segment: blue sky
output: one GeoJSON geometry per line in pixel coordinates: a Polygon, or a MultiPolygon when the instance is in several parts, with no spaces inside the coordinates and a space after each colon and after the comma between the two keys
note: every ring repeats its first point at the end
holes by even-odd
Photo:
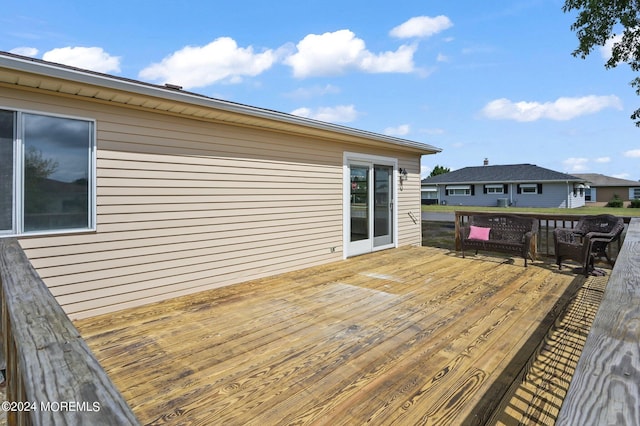
{"type": "Polygon", "coordinates": [[[629,117],[640,104],[640,99],[628,83],[635,77],[626,64],[606,71],[607,49],[597,49],[585,60],[570,56],[578,42],[570,27],[574,16],[562,13],[563,0],[459,1],[296,0],[215,2],[207,0],[138,0],[101,2],[85,1],[26,0],[6,2],[0,19],[0,49],[11,52],[154,83],[172,83],[205,95],[431,144],[444,150],[440,154],[422,157],[423,177],[437,164],[454,169],[481,165],[486,157],[492,165],[530,163],[566,173],[600,173],[632,180],[640,180],[640,131],[629,117]]]}

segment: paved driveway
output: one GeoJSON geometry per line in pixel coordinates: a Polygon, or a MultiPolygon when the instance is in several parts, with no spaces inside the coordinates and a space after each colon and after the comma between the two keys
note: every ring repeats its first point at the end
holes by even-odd
{"type": "Polygon", "coordinates": [[[422,221],[428,221],[451,222],[455,222],[455,213],[449,213],[429,212],[422,212],[422,221]]]}

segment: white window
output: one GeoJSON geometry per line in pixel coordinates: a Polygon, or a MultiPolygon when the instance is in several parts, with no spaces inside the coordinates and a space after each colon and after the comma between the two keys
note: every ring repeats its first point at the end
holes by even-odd
{"type": "Polygon", "coordinates": [[[422,188],[421,194],[422,196],[421,198],[424,200],[428,200],[437,199],[438,195],[437,188],[427,187],[429,188],[422,188]]]}
{"type": "Polygon", "coordinates": [[[630,199],[640,199],[640,188],[630,188],[630,195],[631,195],[630,199]]]}
{"type": "Polygon", "coordinates": [[[16,111],[0,110],[0,234],[15,235],[56,231],[84,230],[94,228],[94,125],[92,121],[16,111]]]}
{"type": "Polygon", "coordinates": [[[470,185],[460,185],[456,186],[448,186],[444,189],[446,189],[446,195],[451,196],[468,196],[472,195],[472,190],[470,185]]]}
{"type": "Polygon", "coordinates": [[[541,190],[541,185],[537,184],[521,184],[517,187],[519,188],[519,193],[524,194],[536,194],[541,193],[540,188],[541,190]]]}
{"type": "Polygon", "coordinates": [[[485,185],[485,190],[487,194],[504,194],[504,185],[498,184],[487,184],[489,185],[485,185]]]}
{"type": "MultiPolygon", "coordinates": [[[[588,201],[592,201],[592,195],[591,188],[586,188],[585,191],[585,200],[588,201]]],[[[595,201],[594,199],[593,201],[595,201]]]]}

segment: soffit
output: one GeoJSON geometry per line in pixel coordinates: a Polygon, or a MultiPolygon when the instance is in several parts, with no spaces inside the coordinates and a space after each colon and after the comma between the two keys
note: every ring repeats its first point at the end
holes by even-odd
{"type": "Polygon", "coordinates": [[[323,139],[397,149],[423,154],[438,153],[440,149],[427,144],[312,120],[278,112],[210,98],[184,91],[109,76],[36,62],[20,61],[15,68],[3,67],[7,58],[0,56],[0,83],[47,91],[64,95],[177,115],[203,120],[221,122],[230,124],[314,137],[323,139]]]}

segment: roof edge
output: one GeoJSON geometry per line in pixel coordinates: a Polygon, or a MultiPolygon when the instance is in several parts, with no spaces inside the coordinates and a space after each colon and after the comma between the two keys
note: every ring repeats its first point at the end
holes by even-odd
{"type": "Polygon", "coordinates": [[[325,122],[276,111],[209,97],[195,93],[121,77],[101,73],[0,51],[0,66],[8,69],[80,83],[146,96],[159,97],[170,101],[186,103],[197,106],[216,109],[221,111],[264,119],[277,121],[282,123],[361,138],[375,142],[380,142],[420,150],[426,153],[437,153],[443,150],[429,144],[325,122]]]}

